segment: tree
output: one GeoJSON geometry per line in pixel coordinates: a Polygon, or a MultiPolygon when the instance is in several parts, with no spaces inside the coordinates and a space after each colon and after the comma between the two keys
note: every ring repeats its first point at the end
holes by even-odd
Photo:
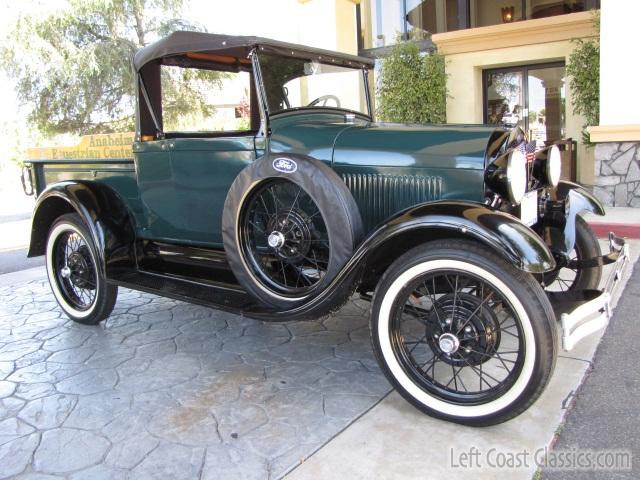
{"type": "Polygon", "coordinates": [[[378,114],[381,120],[410,123],[444,123],[446,119],[446,105],[447,89],[444,57],[436,53],[426,54],[420,52],[419,47],[412,41],[398,43],[391,48],[391,52],[383,60],[378,86],[378,114]]]}
{"type": "MultiPolygon", "coordinates": [[[[29,108],[28,120],[47,136],[63,133],[85,134],[132,130],[134,126],[135,80],[131,59],[136,50],[176,30],[205,30],[178,18],[185,0],[68,0],[68,8],[51,13],[41,19],[33,15],[20,17],[0,48],[0,66],[16,81],[18,99],[29,108]]],[[[201,75],[185,70],[171,74],[174,82],[163,80],[163,96],[173,120],[183,115],[210,114],[212,109],[206,103],[205,88],[184,88],[185,81],[192,85],[194,79],[204,84],[219,83],[221,77],[212,74],[201,75]],[[182,85],[180,97],[176,89],[182,85]]]]}

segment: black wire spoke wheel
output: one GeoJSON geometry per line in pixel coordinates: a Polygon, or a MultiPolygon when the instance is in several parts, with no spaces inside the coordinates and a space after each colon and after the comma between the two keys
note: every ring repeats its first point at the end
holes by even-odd
{"type": "Polygon", "coordinates": [[[319,309],[327,312],[337,307],[349,297],[355,284],[329,289],[354,253],[362,234],[362,222],[357,204],[345,182],[330,166],[321,161],[307,156],[290,154],[267,154],[254,161],[239,173],[232,184],[226,197],[222,220],[222,238],[228,263],[238,282],[256,302],[266,307],[286,311],[318,298],[319,309]]]}
{"type": "Polygon", "coordinates": [[[417,246],[397,258],[387,269],[377,285],[373,300],[370,324],[373,347],[385,376],[404,398],[420,410],[432,416],[467,425],[482,426],[501,423],[522,413],[539,397],[548,382],[555,363],[557,343],[555,316],[548,298],[538,281],[530,274],[520,271],[501,256],[474,242],[457,239],[448,239],[428,242],[417,246]]]}
{"type": "Polygon", "coordinates": [[[489,402],[500,396],[513,385],[522,368],[524,357],[524,345],[522,328],[519,318],[505,296],[491,285],[478,276],[456,270],[433,271],[415,279],[399,294],[393,308],[391,326],[391,341],[395,354],[406,373],[425,390],[444,400],[461,404],[480,404],[489,402]]]}
{"type": "Polygon", "coordinates": [[[326,222],[315,202],[301,186],[285,179],[278,178],[266,181],[253,192],[245,204],[240,220],[240,245],[254,275],[268,288],[285,295],[298,295],[308,293],[318,285],[326,274],[330,258],[330,241],[326,222]]]}
{"type": "MultiPolygon", "coordinates": [[[[602,255],[598,240],[588,224],[582,217],[576,217],[576,237],[574,247],[567,256],[558,259],[558,269],[542,275],[542,281],[546,292],[561,294],[573,291],[598,288],[602,272],[602,266],[583,268],[572,267],[578,261],[592,259],[602,255]]],[[[551,245],[552,249],[561,250],[562,246],[563,236],[557,234],[553,236],[555,245],[551,245]]]]}
{"type": "Polygon", "coordinates": [[[96,267],[91,256],[87,243],[77,232],[70,230],[58,235],[54,248],[54,261],[57,282],[66,301],[74,308],[81,311],[89,309],[95,301],[97,292],[96,267]]]}
{"type": "Polygon", "coordinates": [[[46,264],[47,274],[52,291],[57,302],[69,318],[76,322],[88,325],[95,325],[109,316],[115,305],[118,290],[117,286],[110,284],[98,268],[99,255],[86,225],[77,214],[64,214],[54,221],[47,238],[46,253],[46,264]]]}
{"type": "Polygon", "coordinates": [[[556,270],[555,271],[544,274],[545,289],[547,292],[564,293],[573,290],[579,275],[579,272],[577,268],[570,268],[569,263],[579,259],[576,249],[572,249],[567,258],[568,259],[567,264],[556,270]]]}

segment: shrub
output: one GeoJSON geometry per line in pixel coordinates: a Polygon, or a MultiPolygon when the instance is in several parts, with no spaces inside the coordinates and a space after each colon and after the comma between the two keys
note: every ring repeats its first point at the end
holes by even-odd
{"type": "MultiPolygon", "coordinates": [[[[576,47],[570,55],[566,69],[573,98],[572,105],[574,113],[585,116],[586,123],[583,127],[582,137],[585,144],[590,144],[589,134],[586,130],[586,126],[594,126],[599,124],[599,117],[600,49],[599,38],[591,40],[575,40],[576,47]]],[[[599,16],[595,12],[594,17],[595,28],[599,33],[599,16]]]]}
{"type": "Polygon", "coordinates": [[[377,112],[379,119],[385,121],[407,123],[444,123],[446,119],[446,107],[447,89],[444,57],[436,53],[426,55],[421,52],[416,44],[412,42],[400,42],[392,47],[390,54],[383,59],[377,90],[378,107],[377,112]]]}

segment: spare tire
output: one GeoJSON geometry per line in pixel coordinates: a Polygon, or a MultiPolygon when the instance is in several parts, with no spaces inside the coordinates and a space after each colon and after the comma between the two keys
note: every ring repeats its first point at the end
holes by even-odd
{"type": "Polygon", "coordinates": [[[260,158],[240,172],[229,190],[223,210],[222,229],[223,242],[228,262],[239,283],[262,304],[278,308],[289,308],[299,305],[327,286],[351,257],[362,234],[362,222],[358,208],[352,195],[342,179],[327,165],[310,157],[290,154],[269,154],[260,158]]]}

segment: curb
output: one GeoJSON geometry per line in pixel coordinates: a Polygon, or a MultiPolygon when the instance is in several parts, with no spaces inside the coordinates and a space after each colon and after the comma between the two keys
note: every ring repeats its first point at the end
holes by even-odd
{"type": "Polygon", "coordinates": [[[640,239],[640,224],[618,223],[592,222],[588,222],[597,237],[602,238],[607,238],[609,233],[612,232],[618,236],[633,239],[640,239]]]}

